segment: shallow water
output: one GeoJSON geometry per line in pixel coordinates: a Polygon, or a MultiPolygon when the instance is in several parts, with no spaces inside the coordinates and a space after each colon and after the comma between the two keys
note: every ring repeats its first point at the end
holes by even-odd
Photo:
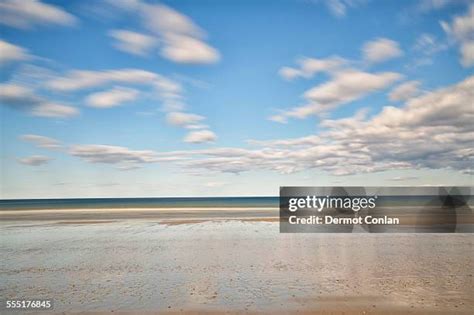
{"type": "Polygon", "coordinates": [[[152,310],[156,311],[183,310],[210,310],[287,311],[358,306],[363,307],[426,310],[468,311],[474,307],[474,292],[473,279],[474,261],[473,252],[474,236],[470,234],[280,234],[278,224],[269,222],[215,221],[174,225],[162,224],[148,220],[126,220],[114,222],[90,224],[27,221],[2,223],[0,231],[2,262],[0,277],[0,296],[8,298],[53,298],[55,311],[120,310],[152,310]]]}

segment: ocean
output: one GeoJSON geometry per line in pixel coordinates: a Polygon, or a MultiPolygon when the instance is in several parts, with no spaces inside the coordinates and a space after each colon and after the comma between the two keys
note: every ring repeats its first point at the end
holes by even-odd
{"type": "Polygon", "coordinates": [[[109,208],[113,209],[122,208],[198,208],[218,208],[222,207],[231,208],[278,208],[279,204],[279,197],[166,197],[164,198],[82,198],[60,199],[8,199],[0,200],[0,210],[18,210],[51,209],[105,209],[109,208]]]}
{"type": "MultiPolygon", "coordinates": [[[[54,199],[0,199],[0,211],[7,210],[74,209],[118,209],[123,208],[144,209],[200,208],[278,208],[280,201],[278,196],[254,196],[250,197],[161,197],[127,198],[76,198],[54,199]]],[[[443,197],[429,195],[419,196],[379,196],[377,206],[385,207],[390,206],[423,206],[434,203],[439,204],[443,203],[443,197]]],[[[471,207],[474,205],[474,198],[471,196],[461,196],[462,202],[471,207]]]]}

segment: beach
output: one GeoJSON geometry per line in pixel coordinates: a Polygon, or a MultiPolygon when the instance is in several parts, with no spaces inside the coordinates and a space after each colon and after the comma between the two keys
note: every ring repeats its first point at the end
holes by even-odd
{"type": "Polygon", "coordinates": [[[472,234],[318,234],[280,234],[274,209],[262,209],[258,212],[232,209],[232,215],[211,216],[206,210],[190,212],[180,216],[159,216],[143,217],[143,211],[123,217],[70,217],[66,219],[53,211],[22,218],[2,217],[0,234],[2,258],[2,267],[0,275],[0,295],[5,298],[17,299],[23,297],[48,298],[54,300],[54,309],[50,313],[195,313],[211,314],[215,313],[332,314],[469,314],[474,306],[473,255],[474,238],[472,234]]]}

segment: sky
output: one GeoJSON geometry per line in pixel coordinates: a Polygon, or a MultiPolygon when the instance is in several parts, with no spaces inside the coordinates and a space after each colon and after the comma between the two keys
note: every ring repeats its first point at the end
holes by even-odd
{"type": "Polygon", "coordinates": [[[0,104],[1,125],[0,198],[140,197],[179,196],[277,196],[280,186],[378,186],[473,185],[474,127],[474,2],[460,0],[380,1],[356,0],[220,1],[216,0],[190,1],[101,0],[93,1],[0,0],[0,104]]]}

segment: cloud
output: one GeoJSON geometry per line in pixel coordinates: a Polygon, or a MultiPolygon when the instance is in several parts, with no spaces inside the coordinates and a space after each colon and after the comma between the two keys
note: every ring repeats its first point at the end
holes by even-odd
{"type": "Polygon", "coordinates": [[[155,73],[143,70],[130,68],[126,68],[124,69],[98,71],[74,70],[69,72],[64,76],[60,76],[47,81],[46,83],[46,87],[58,91],[66,92],[98,87],[113,83],[145,84],[150,84],[156,81],[165,80],[169,80],[155,73]]]}
{"type": "Polygon", "coordinates": [[[407,65],[408,68],[415,68],[420,66],[429,65],[433,64],[433,57],[440,52],[444,51],[450,47],[449,41],[440,41],[432,34],[427,33],[423,33],[417,37],[416,41],[412,48],[415,57],[411,64],[407,65]]]}
{"type": "Polygon", "coordinates": [[[474,153],[472,149],[474,140],[472,122],[474,115],[472,104],[472,91],[474,87],[474,77],[472,76],[457,84],[444,88],[407,100],[402,108],[386,106],[380,113],[369,120],[356,120],[342,125],[340,121],[327,121],[322,124],[331,130],[325,135],[341,144],[350,145],[357,144],[365,149],[371,160],[376,161],[404,162],[415,168],[421,167],[430,168],[450,168],[460,170],[468,169],[472,164],[474,153]]]}
{"type": "Polygon", "coordinates": [[[167,120],[170,124],[178,126],[197,126],[196,124],[203,120],[204,118],[205,117],[199,115],[187,113],[179,112],[172,112],[167,114],[167,120]]]}
{"type": "MultiPolygon", "coordinates": [[[[150,88],[155,92],[163,104],[163,109],[167,114],[167,120],[172,124],[186,128],[203,129],[204,127],[197,123],[205,119],[205,117],[195,114],[183,112],[186,107],[184,89],[180,83],[164,76],[156,73],[139,69],[129,68],[123,69],[105,70],[99,71],[73,70],[63,75],[49,76],[43,86],[55,92],[69,92],[92,89],[95,89],[113,84],[130,85],[138,85],[150,88]]],[[[139,93],[136,89],[125,87],[115,87],[108,90],[94,93],[85,98],[85,103],[89,106],[104,108],[116,106],[124,102],[131,101],[137,98],[139,93]]]]}
{"type": "Polygon", "coordinates": [[[461,52],[462,58],[461,62],[463,66],[468,67],[474,65],[474,41],[469,41],[462,44],[460,52],[461,52]]]}
{"type": "Polygon", "coordinates": [[[88,106],[99,108],[109,108],[121,105],[122,103],[129,102],[135,100],[138,96],[139,92],[137,90],[128,88],[120,87],[115,87],[109,90],[100,92],[94,93],[88,96],[85,101],[88,106]]]}
{"type": "Polygon", "coordinates": [[[367,2],[367,0],[322,0],[330,12],[335,16],[339,18],[343,17],[346,15],[348,8],[355,7],[359,6],[367,2]]]}
{"type": "Polygon", "coordinates": [[[145,164],[163,162],[175,162],[180,161],[186,158],[178,154],[176,156],[161,154],[151,150],[133,150],[126,147],[96,144],[83,144],[79,145],[72,145],[67,152],[72,156],[77,157],[89,163],[98,164],[108,164],[115,165],[118,170],[131,170],[139,168],[145,164]]]}
{"type": "MultiPolygon", "coordinates": [[[[160,97],[164,103],[166,107],[175,108],[177,103],[182,107],[183,91],[182,86],[177,82],[162,75],[145,70],[130,68],[125,69],[105,70],[99,71],[73,70],[62,76],[58,76],[48,79],[45,83],[45,87],[55,91],[64,92],[68,92],[96,88],[113,84],[143,85],[152,87],[160,97]]],[[[134,93],[131,89],[124,90],[123,88],[119,91],[108,91],[115,95],[119,94],[120,98],[130,99],[134,93]]]]}
{"type": "Polygon", "coordinates": [[[38,155],[34,155],[34,156],[27,157],[19,159],[18,158],[18,162],[25,165],[34,166],[39,166],[47,164],[48,162],[52,160],[53,159],[45,156],[38,155]]]}
{"type": "Polygon", "coordinates": [[[392,40],[385,38],[378,38],[372,41],[366,42],[362,48],[363,56],[364,60],[369,63],[377,63],[385,61],[394,58],[402,56],[404,54],[400,48],[398,43],[392,40]]]}
{"type": "Polygon", "coordinates": [[[392,72],[374,73],[376,74],[354,70],[350,70],[338,73],[334,76],[333,80],[324,84],[315,87],[309,90],[304,94],[307,99],[322,104],[338,104],[350,102],[367,94],[384,88],[401,78],[400,74],[392,72]]]}
{"type": "Polygon", "coordinates": [[[174,34],[167,34],[165,37],[165,43],[166,43],[161,52],[161,56],[178,63],[200,63],[202,64],[219,62],[220,56],[217,50],[198,39],[189,36],[174,34]]]}
{"type": "Polygon", "coordinates": [[[418,52],[422,53],[429,56],[433,55],[448,48],[449,46],[447,43],[443,43],[439,42],[435,36],[431,34],[426,33],[422,33],[424,34],[419,35],[416,40],[413,49],[418,52]]]}
{"type": "Polygon", "coordinates": [[[217,137],[212,131],[208,130],[199,130],[197,131],[193,131],[189,132],[187,136],[184,139],[185,142],[190,143],[200,143],[213,142],[217,140],[217,137]]]}
{"type": "Polygon", "coordinates": [[[291,109],[270,117],[271,120],[279,122],[286,122],[288,118],[293,118],[302,119],[312,115],[320,114],[332,110],[341,105],[346,104],[361,98],[368,94],[385,88],[403,77],[400,74],[392,72],[370,73],[351,69],[334,73],[331,80],[323,84],[314,87],[305,92],[303,96],[308,104],[291,109]]]}
{"type": "Polygon", "coordinates": [[[19,46],[14,45],[5,41],[0,40],[0,66],[4,64],[16,61],[20,61],[29,59],[30,55],[28,54],[27,50],[19,46]]]}
{"type": "Polygon", "coordinates": [[[27,87],[15,84],[5,83],[0,85],[0,103],[11,108],[28,112],[29,113],[34,116],[57,118],[66,118],[78,115],[79,111],[74,107],[69,106],[52,102],[42,97],[35,94],[33,90],[27,87]]]}
{"type": "Polygon", "coordinates": [[[465,174],[471,169],[474,158],[474,128],[472,124],[474,113],[472,106],[472,92],[474,88],[474,75],[459,83],[411,98],[399,107],[386,106],[377,114],[368,119],[365,111],[358,112],[355,116],[335,120],[325,119],[320,123],[323,130],[320,134],[291,139],[258,141],[250,141],[252,145],[259,146],[255,149],[233,148],[220,148],[203,150],[168,152],[170,156],[188,158],[177,163],[183,167],[198,170],[237,173],[255,170],[270,170],[284,174],[312,169],[318,169],[336,175],[344,175],[379,172],[391,170],[436,169],[453,169],[465,174]]]}
{"type": "Polygon", "coordinates": [[[55,139],[43,136],[31,134],[28,134],[20,136],[20,140],[31,143],[41,148],[54,150],[62,147],[61,142],[55,139]]]}
{"type": "Polygon", "coordinates": [[[447,34],[452,37],[455,41],[459,43],[460,47],[461,58],[460,63],[465,67],[470,67],[474,65],[474,4],[471,4],[467,13],[464,15],[454,17],[454,18],[451,24],[444,21],[440,22],[442,27],[447,34]]]}
{"type": "MultiPolygon", "coordinates": [[[[474,75],[458,83],[410,98],[398,107],[386,106],[378,113],[368,118],[367,110],[358,111],[354,116],[337,119],[323,119],[320,124],[321,132],[317,135],[288,139],[260,140],[250,140],[251,148],[222,147],[205,149],[158,152],[147,150],[133,150],[123,147],[104,145],[74,145],[68,152],[73,156],[78,157],[89,163],[102,163],[111,164],[121,169],[135,168],[150,163],[172,163],[184,169],[204,173],[238,173],[252,171],[269,171],[285,174],[316,169],[337,176],[398,170],[435,169],[451,169],[467,174],[471,171],[474,158],[474,135],[472,97],[474,86],[474,75]]],[[[206,130],[194,132],[192,141],[214,141],[216,136],[206,130]]],[[[409,180],[405,178],[398,181],[409,180]]]]}
{"type": "Polygon", "coordinates": [[[21,1],[23,0],[5,0],[0,3],[0,24],[2,24],[21,29],[29,29],[36,25],[56,24],[57,25],[71,26],[77,23],[77,19],[72,15],[60,8],[37,0],[21,1]]]}
{"type": "Polygon", "coordinates": [[[423,12],[427,12],[440,9],[454,2],[455,1],[449,0],[420,0],[417,6],[417,9],[423,12]]]}
{"type": "Polygon", "coordinates": [[[113,30],[109,32],[109,36],[110,36],[116,40],[114,45],[116,48],[125,52],[141,56],[149,55],[150,51],[158,44],[158,40],[152,36],[146,35],[141,33],[125,30],[113,30]]]}
{"type": "Polygon", "coordinates": [[[163,57],[176,63],[199,64],[206,64],[215,63],[220,60],[220,54],[218,50],[211,46],[206,41],[206,33],[189,17],[163,4],[150,4],[140,1],[117,1],[112,3],[116,6],[121,7],[129,12],[132,11],[137,13],[143,26],[146,30],[152,34],[156,41],[160,41],[160,53],[163,57]]]}
{"type": "Polygon", "coordinates": [[[189,124],[185,125],[185,128],[188,129],[193,129],[191,130],[200,129],[209,129],[209,126],[204,124],[189,124]]]}
{"type": "Polygon", "coordinates": [[[401,101],[407,100],[419,94],[419,87],[421,83],[422,82],[413,80],[414,81],[409,81],[401,84],[394,88],[389,94],[389,99],[392,101],[401,101]]]}
{"type": "Polygon", "coordinates": [[[117,164],[122,167],[129,167],[144,163],[151,163],[156,162],[156,152],[149,150],[131,150],[125,147],[105,145],[73,145],[68,152],[73,156],[78,157],[90,163],[94,163],[117,164]]]}
{"type": "Polygon", "coordinates": [[[34,116],[54,118],[66,118],[76,116],[80,113],[76,108],[70,106],[54,103],[41,103],[40,105],[32,108],[30,113],[34,116]]]}
{"type": "Polygon", "coordinates": [[[279,71],[280,76],[287,80],[292,80],[300,77],[308,79],[313,77],[316,73],[330,73],[336,70],[340,69],[348,63],[345,59],[335,56],[330,57],[322,59],[308,58],[303,58],[298,60],[297,62],[299,66],[298,68],[286,67],[282,67],[279,71]]]}

